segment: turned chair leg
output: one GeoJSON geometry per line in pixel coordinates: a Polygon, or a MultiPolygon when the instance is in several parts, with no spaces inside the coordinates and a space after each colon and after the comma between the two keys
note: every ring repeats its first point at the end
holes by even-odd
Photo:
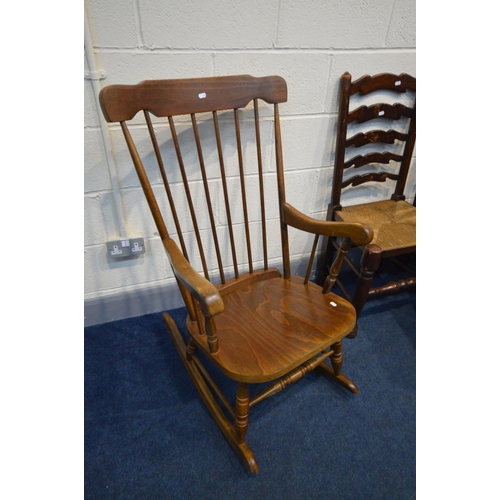
{"type": "Polygon", "coordinates": [[[322,362],[317,368],[321,373],[334,382],[353,393],[358,394],[359,390],[352,380],[351,380],[341,373],[342,363],[343,358],[342,353],[342,339],[331,346],[333,353],[330,357],[331,367],[322,362]]]}
{"type": "Polygon", "coordinates": [[[190,362],[192,358],[195,353],[196,353],[197,347],[194,342],[192,338],[189,338],[188,343],[186,349],[186,359],[190,362]]]}
{"type": "Polygon", "coordinates": [[[248,384],[240,382],[237,387],[235,411],[236,415],[236,434],[238,443],[242,444],[244,441],[246,433],[248,426],[249,404],[249,391],[248,384]]]}
{"type": "Polygon", "coordinates": [[[201,397],[222,432],[234,450],[247,466],[252,473],[258,473],[258,465],[252,451],[244,441],[245,432],[248,425],[248,412],[249,402],[245,403],[249,396],[248,386],[240,383],[237,391],[236,412],[240,426],[240,430],[229,421],[211,391],[197,364],[193,351],[195,347],[192,342],[189,349],[192,353],[188,354],[188,349],[184,340],[172,317],[168,313],[163,314],[168,330],[186,369],[201,397]],[[188,356],[192,359],[188,360],[188,356]]]}
{"type": "Polygon", "coordinates": [[[339,341],[332,346],[332,349],[334,353],[330,359],[331,359],[332,366],[334,374],[338,377],[341,373],[342,363],[343,359],[342,352],[342,341],[339,341]]]}
{"type": "MultiPolygon", "coordinates": [[[[380,266],[381,258],[381,248],[375,244],[369,244],[364,249],[361,260],[360,272],[354,293],[352,302],[358,318],[366,302],[373,279],[375,273],[380,266]]],[[[347,337],[352,339],[356,337],[357,333],[357,323],[355,328],[347,337]]]]}

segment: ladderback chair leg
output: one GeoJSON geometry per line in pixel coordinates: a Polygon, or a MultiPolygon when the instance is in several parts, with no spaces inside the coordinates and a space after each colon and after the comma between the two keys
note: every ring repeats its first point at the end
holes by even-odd
{"type": "MultiPolygon", "coordinates": [[[[360,272],[352,300],[353,305],[356,311],[357,317],[359,317],[368,297],[374,275],[380,265],[381,259],[381,248],[375,244],[368,244],[365,248],[362,255],[360,268],[360,272]]],[[[347,337],[351,339],[356,337],[357,333],[357,323],[356,326],[353,330],[347,337]]]]}

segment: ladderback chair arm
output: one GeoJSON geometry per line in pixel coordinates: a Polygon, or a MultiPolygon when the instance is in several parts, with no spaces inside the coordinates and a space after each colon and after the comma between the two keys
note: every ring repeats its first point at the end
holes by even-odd
{"type": "Polygon", "coordinates": [[[215,286],[209,281],[197,272],[189,263],[173,240],[169,238],[164,238],[163,243],[168,255],[170,263],[177,279],[189,292],[198,302],[205,317],[211,318],[224,311],[224,304],[223,300],[215,286]]]}
{"type": "Polygon", "coordinates": [[[324,236],[349,238],[352,243],[358,246],[363,246],[371,242],[373,235],[373,230],[368,226],[357,223],[347,223],[332,221],[317,220],[306,215],[301,212],[288,203],[283,203],[282,209],[283,211],[283,219],[284,223],[301,230],[311,233],[324,236]]]}

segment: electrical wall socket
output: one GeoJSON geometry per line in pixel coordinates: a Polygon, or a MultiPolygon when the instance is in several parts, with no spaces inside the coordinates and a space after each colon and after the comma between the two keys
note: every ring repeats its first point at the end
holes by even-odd
{"type": "Polygon", "coordinates": [[[107,253],[110,258],[117,259],[134,256],[145,253],[145,246],[143,238],[132,238],[128,239],[125,239],[107,242],[107,253]]]}

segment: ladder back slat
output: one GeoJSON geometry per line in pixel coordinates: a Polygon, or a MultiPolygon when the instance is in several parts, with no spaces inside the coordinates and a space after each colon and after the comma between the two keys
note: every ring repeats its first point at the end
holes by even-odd
{"type": "Polygon", "coordinates": [[[365,122],[375,118],[379,118],[387,120],[398,120],[403,117],[412,118],[415,112],[414,109],[407,106],[401,103],[390,104],[386,103],[378,103],[370,106],[364,105],[360,106],[349,113],[347,119],[349,123],[357,122],[360,123],[365,123],[365,122]]]}
{"type": "Polygon", "coordinates": [[[350,159],[344,163],[343,168],[346,170],[351,167],[356,168],[373,163],[389,164],[391,161],[400,162],[403,160],[403,156],[387,151],[382,153],[377,152],[371,153],[364,155],[359,155],[354,157],[350,159]]]}
{"type": "Polygon", "coordinates": [[[398,75],[387,73],[383,73],[375,75],[365,75],[352,83],[350,90],[350,94],[353,95],[358,92],[362,95],[382,89],[387,90],[390,88],[393,92],[402,93],[406,92],[408,90],[415,92],[416,90],[416,78],[405,73],[398,75]]]}
{"type": "Polygon", "coordinates": [[[408,140],[409,135],[391,129],[387,131],[383,130],[371,130],[367,132],[362,132],[357,134],[346,140],[345,145],[346,148],[353,146],[356,148],[369,144],[377,143],[394,144],[396,140],[404,142],[408,140]]]}
{"type": "Polygon", "coordinates": [[[346,180],[342,184],[342,189],[350,185],[357,186],[367,182],[384,182],[388,179],[397,181],[400,177],[398,175],[387,172],[380,172],[376,173],[369,173],[362,175],[356,175],[346,180]]]}

